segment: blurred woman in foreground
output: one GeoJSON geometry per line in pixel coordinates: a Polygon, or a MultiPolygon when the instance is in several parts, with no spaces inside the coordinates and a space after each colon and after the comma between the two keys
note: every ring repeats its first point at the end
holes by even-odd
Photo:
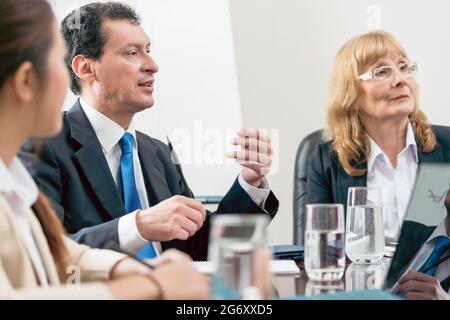
{"type": "Polygon", "coordinates": [[[0,298],[14,299],[204,299],[209,297],[208,278],[195,270],[187,256],[170,250],[161,258],[156,268],[152,270],[125,255],[107,250],[92,249],[74,242],[64,236],[63,228],[44,195],[38,189],[31,177],[16,156],[21,144],[29,137],[44,138],[57,134],[62,126],[61,108],[68,86],[68,74],[64,61],[65,49],[56,20],[48,3],[43,0],[1,0],[0,5],[0,240],[0,298]]]}

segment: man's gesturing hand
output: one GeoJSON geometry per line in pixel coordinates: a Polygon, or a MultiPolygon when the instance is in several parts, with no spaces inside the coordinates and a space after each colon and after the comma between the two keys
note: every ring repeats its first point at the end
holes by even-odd
{"type": "Polygon", "coordinates": [[[227,157],[236,159],[237,162],[242,165],[242,178],[249,184],[255,187],[260,187],[262,179],[269,173],[272,162],[272,150],[271,139],[263,130],[251,129],[239,129],[237,132],[237,137],[233,139],[232,144],[236,145],[241,147],[239,151],[231,151],[226,153],[227,157]]]}
{"type": "Polygon", "coordinates": [[[205,219],[205,209],[201,202],[187,197],[176,195],[150,208],[140,211],[136,215],[136,221],[138,230],[142,237],[150,241],[168,241],[176,239],[185,240],[195,234],[202,226],[205,219]]]}

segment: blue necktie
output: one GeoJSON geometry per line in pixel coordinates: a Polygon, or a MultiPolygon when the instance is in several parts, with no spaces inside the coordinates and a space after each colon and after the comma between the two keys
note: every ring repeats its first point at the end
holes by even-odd
{"type": "MultiPolygon", "coordinates": [[[[141,205],[135,182],[133,159],[133,137],[130,133],[126,132],[118,142],[122,152],[118,174],[118,182],[119,188],[125,208],[126,212],[132,212],[141,209],[141,205]]],[[[157,255],[151,243],[149,243],[136,254],[139,259],[150,259],[156,257],[157,255]]]]}
{"type": "Polygon", "coordinates": [[[448,249],[450,248],[450,239],[447,237],[443,236],[439,236],[436,240],[435,242],[435,246],[433,251],[429,257],[419,270],[419,272],[423,272],[431,276],[434,276],[438,267],[438,263],[442,254],[448,249]]]}

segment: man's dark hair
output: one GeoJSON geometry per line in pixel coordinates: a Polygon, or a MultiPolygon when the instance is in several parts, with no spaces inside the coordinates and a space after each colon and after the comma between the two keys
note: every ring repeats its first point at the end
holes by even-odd
{"type": "Polygon", "coordinates": [[[88,58],[100,59],[103,53],[103,48],[107,40],[107,35],[102,27],[104,21],[108,19],[111,20],[126,20],[133,24],[140,25],[140,18],[133,8],[125,4],[117,2],[108,2],[106,3],[91,3],[74,10],[64,18],[61,24],[61,31],[67,47],[66,60],[66,64],[69,70],[72,82],[71,89],[77,96],[81,91],[80,80],[73,71],[71,65],[73,58],[77,55],[83,55],[88,58]]]}

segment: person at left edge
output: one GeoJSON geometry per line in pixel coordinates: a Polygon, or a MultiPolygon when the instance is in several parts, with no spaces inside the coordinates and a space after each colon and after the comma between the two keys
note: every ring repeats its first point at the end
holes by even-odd
{"type": "MultiPolygon", "coordinates": [[[[402,295],[405,299],[424,300],[450,300],[450,259],[448,258],[450,253],[450,189],[446,195],[444,202],[447,214],[443,220],[436,226],[428,226],[417,221],[411,220],[407,220],[403,223],[402,230],[402,237],[397,248],[396,258],[392,262],[390,272],[397,275],[402,274],[395,292],[402,295]]],[[[426,212],[427,216],[434,213],[426,212]]]]}
{"type": "MultiPolygon", "coordinates": [[[[72,78],[72,91],[81,97],[70,110],[64,113],[64,126],[60,135],[42,143],[37,164],[26,163],[39,186],[52,201],[58,215],[72,239],[92,247],[103,248],[109,242],[129,252],[137,253],[150,244],[156,252],[170,248],[176,248],[187,253],[195,260],[206,260],[209,235],[209,216],[199,201],[186,197],[189,193],[174,165],[167,145],[134,129],[132,121],[135,114],[154,105],[153,86],[158,68],[150,53],[150,39],[140,25],[140,19],[133,9],[124,4],[113,2],[109,3],[91,3],[73,11],[62,22],[62,31],[67,47],[66,62],[72,78]],[[131,134],[134,171],[137,192],[142,210],[127,211],[120,193],[118,171],[122,152],[119,143],[125,132],[131,134]],[[74,29],[72,21],[79,21],[81,26],[74,29]]],[[[271,159],[271,140],[256,129],[240,129],[234,143],[242,146],[241,151],[229,155],[243,165],[242,171],[220,203],[216,213],[263,213],[273,217],[278,209],[278,201],[269,188],[265,175],[270,167],[271,159]],[[257,144],[258,154],[248,152],[257,144]],[[250,157],[259,160],[254,162],[244,161],[250,157]]]]}

